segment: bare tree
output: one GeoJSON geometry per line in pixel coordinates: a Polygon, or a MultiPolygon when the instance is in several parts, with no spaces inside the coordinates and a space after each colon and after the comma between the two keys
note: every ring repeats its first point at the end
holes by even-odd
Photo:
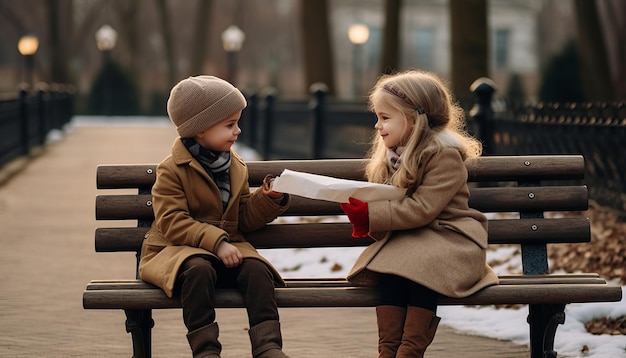
{"type": "Polygon", "coordinates": [[[598,5],[604,5],[604,8],[599,17],[603,19],[603,23],[607,26],[603,27],[607,46],[607,53],[611,59],[613,68],[612,75],[615,91],[613,96],[617,99],[622,99],[626,98],[626,2],[620,1],[609,1],[598,5]]]}
{"type": "MultiPolygon", "coordinates": [[[[72,53],[71,56],[75,55],[77,50],[81,48],[89,41],[93,41],[93,32],[91,31],[96,21],[101,14],[106,5],[106,0],[101,0],[92,3],[91,6],[87,7],[83,19],[74,25],[74,30],[71,39],[74,44],[73,48],[69,49],[72,53]]],[[[75,19],[74,13],[71,18],[75,19]]]]}
{"type": "Polygon", "coordinates": [[[19,18],[16,12],[10,7],[6,6],[5,3],[0,1],[0,17],[9,24],[16,29],[17,29],[18,33],[23,34],[27,31],[22,23],[19,18]]]}
{"type": "Polygon", "coordinates": [[[138,0],[118,0],[113,3],[115,11],[119,15],[121,28],[119,29],[121,33],[119,37],[120,39],[124,39],[125,52],[128,56],[128,64],[129,72],[135,81],[137,78],[137,74],[140,70],[140,60],[141,52],[138,27],[139,25],[138,17],[139,11],[139,4],[138,0]]]}
{"type": "Polygon", "coordinates": [[[31,32],[37,33],[41,44],[45,44],[45,49],[40,45],[37,64],[50,64],[38,69],[39,80],[58,83],[71,83],[68,66],[70,56],[68,48],[72,42],[66,40],[71,37],[72,31],[71,2],[56,0],[47,0],[34,9],[45,9],[45,11],[38,12],[32,8],[36,5],[26,2],[20,3],[14,2],[10,5],[6,2],[0,2],[0,18],[21,36],[31,32]]]}
{"type": "Polygon", "coordinates": [[[579,40],[582,62],[581,74],[586,96],[588,100],[610,100],[614,99],[614,92],[610,72],[610,66],[604,39],[598,16],[597,2],[585,0],[576,0],[577,19],[579,32],[579,40]]]}
{"type": "Polygon", "coordinates": [[[207,50],[209,47],[208,35],[210,21],[206,21],[212,17],[210,15],[213,4],[213,0],[198,0],[194,27],[192,51],[191,56],[191,63],[190,74],[195,75],[201,74],[204,61],[207,55],[207,50]]]}
{"type": "Polygon", "coordinates": [[[385,18],[383,40],[382,46],[381,73],[389,74],[395,71],[399,68],[399,64],[400,18],[401,0],[387,0],[385,3],[385,18]]]}
{"type": "Polygon", "coordinates": [[[176,64],[174,54],[173,33],[172,35],[171,21],[167,5],[167,0],[155,0],[160,21],[160,25],[159,27],[162,32],[166,62],[168,67],[168,87],[170,88],[174,86],[177,81],[177,77],[176,64]]]}
{"type": "Polygon", "coordinates": [[[48,40],[50,44],[51,54],[51,58],[50,81],[57,83],[70,83],[69,72],[67,66],[69,62],[67,47],[69,43],[63,39],[71,37],[71,4],[63,1],[57,0],[48,0],[46,3],[47,7],[48,23],[48,40]]]}
{"type": "Polygon", "coordinates": [[[304,61],[307,92],[310,85],[317,82],[322,82],[328,86],[329,94],[334,94],[335,90],[332,61],[333,57],[330,35],[328,15],[328,7],[327,0],[301,0],[301,6],[300,11],[304,49],[304,61]]]}
{"type": "Polygon", "coordinates": [[[449,4],[451,27],[451,60],[452,64],[451,68],[452,86],[455,93],[458,97],[464,97],[470,95],[470,86],[477,79],[488,75],[488,43],[487,20],[487,0],[450,0],[449,4]]]}

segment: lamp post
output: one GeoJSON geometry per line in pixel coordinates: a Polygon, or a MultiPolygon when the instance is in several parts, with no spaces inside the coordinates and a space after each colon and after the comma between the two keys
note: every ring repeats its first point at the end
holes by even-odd
{"type": "Polygon", "coordinates": [[[21,37],[18,42],[18,50],[25,60],[25,69],[24,80],[31,85],[34,85],[34,56],[38,49],[39,45],[39,41],[37,37],[30,34],[28,34],[21,37]]]}
{"type": "Polygon", "coordinates": [[[103,67],[101,71],[103,72],[104,76],[102,76],[104,80],[102,91],[102,108],[105,115],[109,115],[111,113],[112,105],[112,89],[113,85],[110,73],[112,65],[111,61],[111,52],[115,47],[118,35],[116,30],[109,25],[105,24],[97,30],[95,35],[97,48],[103,53],[103,67]]]}
{"type": "Polygon", "coordinates": [[[357,23],[350,26],[348,30],[348,36],[350,41],[353,45],[353,93],[356,98],[361,94],[361,78],[363,70],[362,61],[362,49],[364,44],[368,41],[369,35],[369,29],[366,25],[357,23]]]}
{"type": "Polygon", "coordinates": [[[110,25],[106,24],[99,28],[95,35],[97,47],[105,56],[110,56],[110,53],[115,47],[118,35],[116,30],[110,26],[110,25]]]}
{"type": "Polygon", "coordinates": [[[240,50],[245,39],[245,34],[240,28],[235,25],[231,25],[221,34],[221,38],[223,43],[223,47],[227,54],[227,66],[228,70],[227,73],[227,77],[228,81],[234,84],[236,77],[237,59],[237,55],[240,50]]]}

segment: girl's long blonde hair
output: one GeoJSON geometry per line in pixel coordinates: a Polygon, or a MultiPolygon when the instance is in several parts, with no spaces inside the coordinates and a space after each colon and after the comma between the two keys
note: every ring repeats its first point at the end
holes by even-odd
{"type": "Polygon", "coordinates": [[[384,144],[379,135],[374,135],[368,155],[369,161],[366,167],[366,174],[369,181],[373,182],[389,184],[400,187],[407,188],[416,183],[418,170],[422,156],[425,151],[434,151],[448,147],[458,148],[464,158],[479,156],[482,152],[482,146],[480,142],[468,134],[465,129],[465,118],[463,109],[455,102],[449,89],[443,81],[435,74],[422,71],[413,70],[389,75],[383,75],[372,89],[369,96],[370,109],[374,111],[374,102],[383,100],[403,113],[406,121],[406,130],[403,146],[407,146],[402,155],[400,167],[396,170],[391,169],[387,157],[388,149],[384,144]]]}

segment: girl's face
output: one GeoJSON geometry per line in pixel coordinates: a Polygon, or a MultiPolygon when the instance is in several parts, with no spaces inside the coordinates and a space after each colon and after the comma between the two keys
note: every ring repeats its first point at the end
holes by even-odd
{"type": "Polygon", "coordinates": [[[229,151],[238,138],[238,136],[241,132],[241,129],[237,126],[242,113],[242,111],[238,111],[232,115],[195,136],[195,140],[204,148],[214,151],[220,151],[222,152],[229,151]]]}
{"type": "Polygon", "coordinates": [[[407,123],[405,115],[403,112],[388,104],[389,101],[385,101],[385,96],[378,96],[373,102],[374,111],[377,117],[377,121],[374,127],[376,129],[384,144],[388,148],[394,148],[405,144],[403,142],[407,135],[407,123]]]}

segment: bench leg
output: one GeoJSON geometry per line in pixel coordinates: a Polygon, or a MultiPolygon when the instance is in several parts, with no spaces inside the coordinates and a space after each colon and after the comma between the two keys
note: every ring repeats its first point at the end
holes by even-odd
{"type": "Polygon", "coordinates": [[[565,320],[565,304],[540,305],[529,305],[528,322],[530,326],[530,348],[531,358],[557,358],[557,353],[554,349],[554,341],[557,328],[559,324],[563,324],[565,320]]]}
{"type": "Polygon", "coordinates": [[[133,345],[133,358],[151,358],[151,330],[154,326],[154,322],[151,316],[151,310],[124,310],[127,318],[126,323],[126,332],[131,333],[133,345]]]}

